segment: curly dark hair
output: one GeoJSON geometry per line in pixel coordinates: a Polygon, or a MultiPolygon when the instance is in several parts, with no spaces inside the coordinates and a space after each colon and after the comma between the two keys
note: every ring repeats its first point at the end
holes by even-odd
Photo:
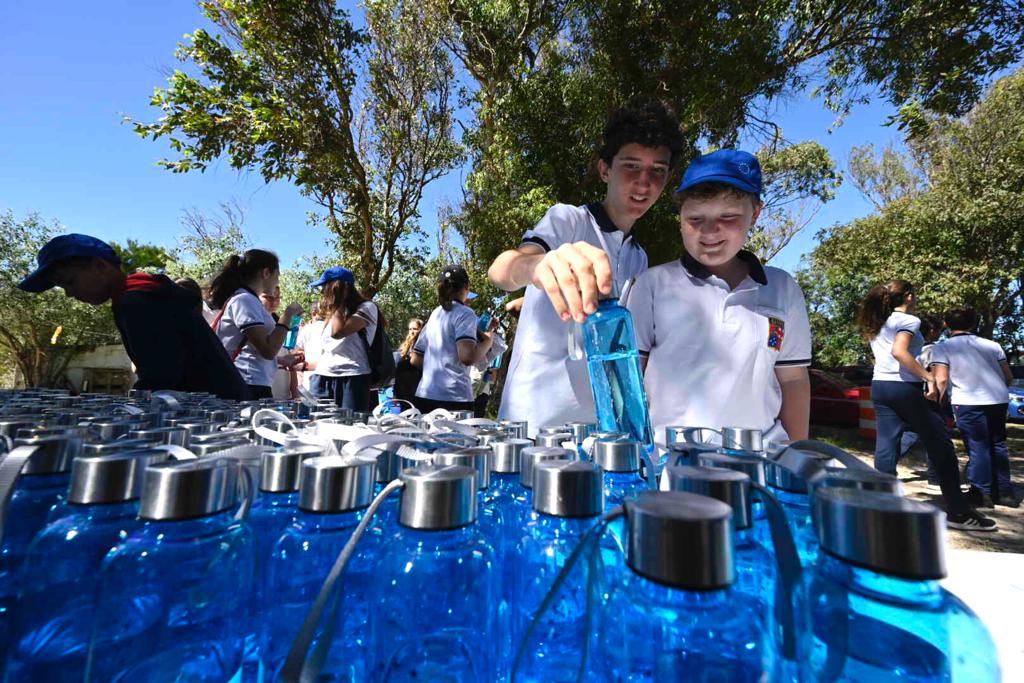
{"type": "Polygon", "coordinates": [[[666,146],[670,152],[670,166],[674,168],[679,162],[684,143],[677,118],[667,104],[656,98],[644,96],[638,96],[632,98],[610,116],[603,133],[603,139],[599,154],[601,159],[610,165],[614,157],[624,145],[634,143],[651,148],[666,146]]]}

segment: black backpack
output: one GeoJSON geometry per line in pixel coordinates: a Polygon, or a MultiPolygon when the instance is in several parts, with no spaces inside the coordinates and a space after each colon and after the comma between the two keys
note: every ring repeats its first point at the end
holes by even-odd
{"type": "Polygon", "coordinates": [[[393,349],[384,329],[383,321],[379,307],[377,307],[377,325],[373,341],[369,343],[365,327],[358,332],[366,350],[371,373],[371,389],[380,389],[389,385],[395,374],[396,368],[393,349]]]}

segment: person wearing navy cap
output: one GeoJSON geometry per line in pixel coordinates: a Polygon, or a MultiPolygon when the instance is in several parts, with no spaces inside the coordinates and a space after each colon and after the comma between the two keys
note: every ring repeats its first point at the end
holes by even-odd
{"type": "Polygon", "coordinates": [[[805,439],[808,435],[810,391],[807,367],[811,360],[811,338],[804,296],[794,279],[783,270],[763,266],[754,254],[742,249],[761,211],[762,177],[758,159],[746,151],[725,149],[700,156],[689,165],[675,194],[679,213],[683,250],[681,258],[641,273],[626,302],[633,316],[656,440],[663,444],[665,426],[682,424],[698,427],[739,427],[761,430],[766,442],[805,439]]]}
{"type": "Polygon", "coordinates": [[[37,255],[38,268],[21,281],[19,289],[37,294],[56,286],[62,288],[67,296],[92,305],[101,305],[110,299],[116,324],[126,350],[136,369],[138,380],[134,386],[138,389],[208,392],[227,399],[241,399],[246,397],[245,385],[224,349],[202,316],[199,295],[173,283],[167,276],[140,272],[126,276],[121,270],[119,257],[107,243],[88,235],[68,234],[51,239],[37,255]]]}
{"type": "Polygon", "coordinates": [[[339,406],[362,412],[370,411],[376,403],[371,390],[372,378],[369,354],[370,341],[386,323],[377,305],[362,295],[356,286],[353,272],[341,266],[326,269],[317,280],[310,283],[310,288],[321,288],[320,311],[325,320],[321,340],[321,353],[310,381],[310,390],[316,397],[333,398],[339,406]]]}

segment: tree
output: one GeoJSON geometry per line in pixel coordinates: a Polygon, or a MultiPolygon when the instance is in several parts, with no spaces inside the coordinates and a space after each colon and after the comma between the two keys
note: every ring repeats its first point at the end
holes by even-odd
{"type": "Polygon", "coordinates": [[[423,188],[459,164],[461,152],[452,135],[452,67],[431,18],[420,3],[403,0],[369,0],[364,4],[366,29],[355,29],[345,12],[328,0],[208,0],[198,3],[203,12],[224,34],[217,37],[199,28],[180,45],[176,56],[198,70],[198,75],[175,71],[166,89],[157,89],[150,103],[164,112],[156,123],[133,122],[136,133],[145,138],[168,136],[177,158],[160,162],[175,173],[202,169],[224,155],[235,169],[258,168],[265,180],[289,179],[327,212],[316,219],[336,235],[345,260],[370,295],[380,289],[407,255],[402,240],[416,233],[423,188]]]}
{"type": "MultiPolygon", "coordinates": [[[[981,314],[980,334],[994,337],[1010,352],[1024,348],[1024,190],[1024,71],[1019,71],[996,82],[982,101],[962,118],[931,116],[925,134],[911,143],[915,159],[919,159],[924,180],[918,190],[895,197],[867,217],[820,231],[820,243],[811,254],[801,280],[813,286],[806,291],[812,308],[821,315],[822,332],[828,337],[852,340],[852,313],[869,286],[899,277],[917,284],[920,311],[940,312],[952,306],[970,305],[981,314]]],[[[859,161],[883,170],[877,177],[876,187],[894,188],[911,172],[892,163],[870,161],[861,157],[859,161]]],[[[819,360],[828,363],[864,352],[852,342],[833,353],[818,347],[819,360]]]]}
{"type": "Polygon", "coordinates": [[[139,271],[153,271],[162,273],[174,257],[163,248],[155,245],[139,243],[129,238],[123,247],[115,242],[110,242],[110,245],[121,260],[121,269],[126,275],[139,271]]]}
{"type": "Polygon", "coordinates": [[[5,305],[5,317],[0,323],[0,363],[17,367],[28,387],[48,387],[57,386],[71,358],[81,350],[119,341],[109,305],[93,306],[81,303],[67,297],[59,290],[50,290],[41,294],[33,294],[19,290],[16,284],[36,267],[36,256],[41,247],[51,238],[64,231],[58,223],[44,221],[38,214],[31,214],[18,221],[10,210],[0,213],[0,287],[5,305]]]}
{"type": "Polygon", "coordinates": [[[223,202],[218,214],[206,214],[194,209],[184,211],[181,222],[186,231],[177,238],[178,248],[172,253],[167,265],[168,275],[174,278],[191,278],[202,286],[208,285],[231,255],[243,253],[251,245],[244,228],[245,214],[243,207],[236,202],[223,202]]]}

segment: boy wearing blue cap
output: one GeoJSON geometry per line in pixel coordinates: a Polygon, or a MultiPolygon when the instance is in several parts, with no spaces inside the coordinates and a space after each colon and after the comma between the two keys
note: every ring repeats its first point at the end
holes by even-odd
{"type": "Polygon", "coordinates": [[[525,233],[518,248],[501,253],[488,270],[489,279],[506,292],[526,287],[498,417],[528,423],[530,437],[541,427],[575,421],[595,421],[595,411],[585,360],[570,357],[568,342],[573,322],[581,323],[597,309],[598,299],[620,291],[626,282],[648,268],[647,255],[634,238],[632,227],[658,200],[683,147],[677,119],[657,100],[635,99],[613,114],[605,129],[597,168],[608,189],[604,200],[583,206],[555,204],[535,227],[525,233]]]}
{"type": "Polygon", "coordinates": [[[208,392],[227,399],[244,399],[247,388],[224,348],[202,316],[199,295],[175,284],[165,276],[139,272],[125,276],[120,267],[120,259],[108,244],[89,235],[69,234],[51,239],[38,253],[38,268],[19,283],[19,289],[37,294],[56,286],[61,287],[68,296],[91,305],[101,305],[110,299],[115,320],[127,353],[135,366],[138,379],[135,385],[136,389],[208,392]]]}
{"type": "Polygon", "coordinates": [[[681,259],[649,269],[638,278],[626,304],[633,315],[656,438],[662,442],[666,426],[739,427],[762,430],[766,441],[807,439],[811,390],[807,371],[811,358],[811,338],[805,301],[800,288],[787,272],[762,265],[754,254],[742,249],[761,211],[761,169],[754,155],[738,150],[721,150],[699,157],[687,169],[676,193],[684,251],[681,259]]]}

